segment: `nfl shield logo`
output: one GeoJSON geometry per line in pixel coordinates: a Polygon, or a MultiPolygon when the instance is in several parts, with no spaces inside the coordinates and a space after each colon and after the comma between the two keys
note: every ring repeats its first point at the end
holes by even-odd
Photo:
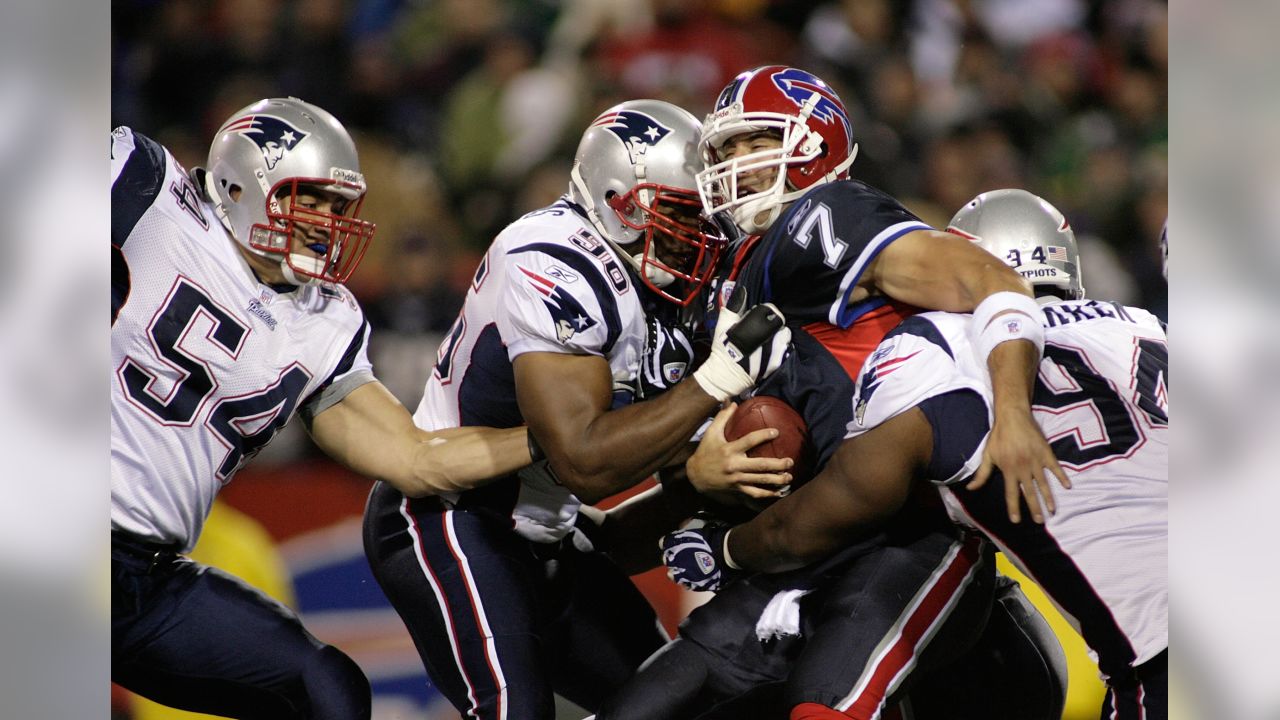
{"type": "Polygon", "coordinates": [[[687,367],[687,363],[681,362],[666,363],[663,367],[663,375],[668,384],[673,384],[680,381],[683,377],[687,367]]]}
{"type": "Polygon", "coordinates": [[[695,559],[699,567],[704,573],[709,573],[715,569],[715,562],[711,555],[705,552],[698,551],[700,552],[695,553],[695,559]]]}

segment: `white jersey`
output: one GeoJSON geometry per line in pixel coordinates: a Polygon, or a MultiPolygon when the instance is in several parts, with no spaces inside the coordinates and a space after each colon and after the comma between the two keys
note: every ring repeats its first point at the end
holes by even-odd
{"type": "MultiPolygon", "coordinates": [[[[529,351],[601,356],[609,362],[619,402],[629,401],[638,380],[646,335],[646,317],[638,287],[612,248],[598,236],[580,207],[562,197],[557,203],[519,218],[496,237],[475,273],[462,310],[439,350],[436,364],[414,416],[417,425],[429,430],[462,426],[514,427],[524,423],[516,399],[512,360],[529,351]]],[[[533,540],[556,541],[570,530],[580,504],[575,496],[544,473],[524,472],[519,490],[483,492],[499,512],[511,510],[518,532],[533,540]]]]}
{"type": "Polygon", "coordinates": [[[368,326],[354,297],[341,286],[310,285],[285,293],[260,283],[185,171],[161,145],[124,127],[112,132],[112,308],[111,527],[159,543],[178,543],[187,551],[195,544],[217,491],[300,410],[313,416],[374,377],[367,356],[368,326]]]}
{"type": "Polygon", "coordinates": [[[846,436],[854,437],[917,405],[935,427],[934,457],[929,468],[953,519],[988,534],[1017,566],[1036,580],[1076,624],[1106,670],[1140,664],[1167,648],[1168,443],[1167,344],[1160,321],[1145,310],[1095,300],[1054,302],[1042,308],[1046,344],[1033,403],[1033,411],[1074,487],[1068,490],[1055,486],[1056,513],[1048,517],[1041,534],[1031,522],[1014,525],[1007,520],[1000,478],[988,484],[994,493],[969,492],[960,485],[979,467],[991,419],[990,380],[967,339],[969,316],[928,312],[909,319],[888,335],[863,366],[854,400],[855,417],[846,436]],[[958,412],[956,404],[925,401],[962,390],[974,391],[983,401],[958,412]]]}

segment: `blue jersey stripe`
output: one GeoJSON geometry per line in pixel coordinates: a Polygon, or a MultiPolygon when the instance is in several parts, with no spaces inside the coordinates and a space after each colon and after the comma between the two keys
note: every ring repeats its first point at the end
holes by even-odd
{"type": "Polygon", "coordinates": [[[131,275],[128,263],[121,250],[113,244],[112,249],[111,272],[112,303],[111,316],[111,323],[114,324],[131,291],[131,275]]]}
{"type": "Polygon", "coordinates": [[[508,250],[508,255],[523,252],[540,252],[552,257],[568,265],[586,279],[593,289],[602,310],[607,331],[607,339],[601,350],[606,356],[612,349],[621,335],[622,324],[616,298],[609,282],[604,276],[602,270],[595,262],[570,248],[549,243],[533,243],[508,250]]]}
{"type": "Polygon", "coordinates": [[[953,360],[955,356],[948,343],[934,324],[921,316],[915,315],[906,319],[884,336],[882,342],[894,337],[905,334],[919,337],[938,346],[953,360]]]}
{"type": "Polygon", "coordinates": [[[519,409],[513,367],[506,348],[496,325],[491,323],[483,328],[477,337],[470,352],[469,363],[462,377],[456,380],[459,384],[457,400],[461,426],[485,426],[507,428],[522,424],[525,420],[519,409]]]}
{"type": "Polygon", "coordinates": [[[165,152],[159,144],[144,135],[135,132],[133,136],[135,144],[134,148],[112,187],[111,194],[111,212],[112,244],[122,248],[127,238],[143,214],[151,207],[162,188],[167,166],[165,152]]]}
{"type": "Polygon", "coordinates": [[[359,329],[353,337],[335,369],[315,391],[304,401],[303,405],[310,404],[325,388],[329,387],[338,376],[350,371],[369,332],[370,327],[368,321],[364,319],[359,329]]]}
{"type": "Polygon", "coordinates": [[[918,230],[930,230],[929,226],[921,224],[902,223],[899,229],[886,237],[872,239],[872,251],[865,258],[859,257],[849,272],[853,275],[842,278],[842,283],[848,283],[840,299],[841,307],[837,317],[839,327],[844,328],[851,326],[856,319],[874,307],[861,307],[861,303],[850,305],[849,301],[862,275],[884,248],[899,238],[911,232],[918,230]]]}
{"type": "Polygon", "coordinates": [[[987,416],[987,405],[981,396],[973,390],[961,389],[934,396],[922,401],[918,406],[932,427],[933,433],[932,451],[926,477],[935,481],[949,480],[961,472],[989,431],[987,416]]]}

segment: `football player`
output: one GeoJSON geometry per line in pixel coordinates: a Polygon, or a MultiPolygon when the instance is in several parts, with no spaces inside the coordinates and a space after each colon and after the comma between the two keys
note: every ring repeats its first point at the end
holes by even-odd
{"type": "Polygon", "coordinates": [[[259,101],[233,114],[215,134],[206,167],[187,173],[164,146],[124,126],[112,132],[112,399],[111,422],[112,680],[146,697],[177,708],[241,718],[369,718],[370,685],[350,657],[310,635],[291,610],[227,574],[182,556],[194,546],[219,489],[295,415],[301,415],[316,445],[349,468],[415,496],[459,490],[530,463],[525,430],[472,428],[427,433],[374,377],[367,355],[369,326],[353,295],[343,287],[373,238],[374,225],[358,216],[366,188],[353,141],[331,114],[294,97],[259,101]]]}
{"type": "MultiPolygon", "coordinates": [[[[730,282],[747,288],[751,302],[776,302],[794,327],[822,323],[828,345],[878,342],[877,325],[888,315],[904,316],[914,308],[974,313],[973,342],[990,370],[996,398],[996,420],[983,464],[974,482],[981,485],[998,466],[1004,478],[1010,515],[1016,522],[1021,516],[1020,495],[1038,523],[1054,506],[1046,469],[1066,485],[1066,479],[1029,413],[1030,381],[1042,342],[1031,291],[1010,269],[957,237],[931,229],[890,196],[849,176],[858,148],[847,109],[832,88],[818,77],[798,68],[770,65],[743,72],[724,88],[704,124],[702,140],[707,168],[698,175],[699,191],[708,217],[728,216],[746,238],[736,252],[730,282]],[[832,332],[854,326],[861,318],[870,331],[831,338],[832,332]]],[[[855,369],[860,351],[842,351],[855,369]]]]}
{"type": "MultiPolygon", "coordinates": [[[[689,529],[666,538],[666,561],[684,581],[713,586],[735,570],[782,572],[811,563],[884,527],[922,480],[932,480],[953,522],[991,539],[1067,613],[1093,651],[1109,687],[1102,718],[1167,718],[1167,513],[1168,441],[1167,338],[1159,320],[1143,309],[1084,299],[1074,238],[1063,216],[1042,199],[1018,189],[981,194],[957,214],[950,227],[1007,261],[1032,282],[1045,304],[1039,313],[1047,344],[1036,377],[1033,411],[1071,477],[1074,489],[1060,497],[1057,510],[1043,525],[1012,523],[998,489],[966,484],[980,466],[994,413],[992,392],[966,329],[969,316],[930,312],[909,318],[888,334],[861,369],[845,441],[819,476],[747,523],[734,528],[689,529]]],[[[856,690],[834,702],[795,710],[792,717],[865,718],[870,708],[859,706],[856,690]]]]}
{"type": "MultiPolygon", "coordinates": [[[[702,145],[706,167],[697,177],[705,212],[740,232],[710,308],[711,323],[726,317],[721,298],[745,294],[748,302],[771,302],[782,308],[794,332],[791,359],[758,391],[783,398],[804,416],[821,468],[839,445],[852,412],[848,405],[860,365],[887,332],[920,307],[976,312],[977,345],[992,373],[998,399],[993,443],[1005,477],[1011,517],[1021,517],[1023,497],[1033,519],[1040,522],[1053,505],[1045,468],[1065,479],[1029,411],[1030,385],[1042,338],[1029,285],[1003,263],[958,237],[933,230],[884,193],[848,177],[857,149],[846,108],[824,81],[798,68],[767,66],[743,72],[724,89],[704,123],[702,145]]],[[[989,607],[995,579],[988,547],[955,531],[942,512],[917,502],[905,506],[889,532],[849,549],[829,564],[785,578],[760,577],[726,590],[700,609],[682,627],[681,636],[708,650],[714,675],[725,661],[738,668],[738,648],[752,648],[750,629],[776,595],[797,590],[819,593],[807,603],[826,607],[822,632],[810,634],[789,676],[788,705],[831,701],[857,685],[861,704],[880,707],[926,655],[944,654],[973,640],[964,634],[989,607]],[[909,652],[879,655],[876,650],[910,618],[909,652]],[[910,599],[929,590],[946,600],[917,606],[910,599]],[[946,626],[956,632],[924,634],[926,629],[946,626]]],[[[712,432],[702,445],[716,448],[722,439],[712,432]]],[[[621,699],[609,708],[642,704],[621,699]]],[[[675,703],[680,693],[665,693],[663,700],[675,703]]],[[[696,484],[713,473],[694,472],[696,484]]],[[[986,465],[974,484],[985,482],[986,465]]]]}
{"type": "MultiPolygon", "coordinates": [[[[441,348],[414,420],[427,429],[527,424],[543,463],[481,489],[418,499],[385,482],[374,487],[365,515],[365,548],[376,577],[412,634],[432,681],[463,715],[487,720],[552,718],[554,692],[593,710],[665,641],[651,609],[623,572],[585,539],[580,508],[634,486],[664,466],[679,461],[699,425],[724,401],[737,396],[778,367],[790,336],[777,315],[743,315],[742,326],[766,320],[753,340],[726,321],[703,364],[690,374],[691,346],[675,326],[675,313],[698,297],[722,250],[722,239],[703,223],[693,174],[701,167],[698,148],[701,126],[692,115],[668,103],[640,99],[609,108],[589,125],[578,146],[566,196],[513,222],[498,235],[475,271],[463,309],[441,348]]],[[[738,487],[747,495],[764,496],[789,480],[788,461],[740,456],[738,487]]]]}

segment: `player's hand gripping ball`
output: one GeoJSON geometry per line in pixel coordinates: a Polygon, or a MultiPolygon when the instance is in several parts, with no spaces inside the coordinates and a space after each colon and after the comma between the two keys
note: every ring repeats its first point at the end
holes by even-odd
{"type": "Polygon", "coordinates": [[[726,440],[733,441],[755,430],[771,427],[778,429],[778,436],[757,446],[747,453],[750,457],[792,458],[794,465],[790,472],[797,481],[808,480],[808,468],[812,452],[806,424],[800,414],[786,402],[778,398],[765,395],[758,395],[741,402],[725,427],[726,440]]]}

